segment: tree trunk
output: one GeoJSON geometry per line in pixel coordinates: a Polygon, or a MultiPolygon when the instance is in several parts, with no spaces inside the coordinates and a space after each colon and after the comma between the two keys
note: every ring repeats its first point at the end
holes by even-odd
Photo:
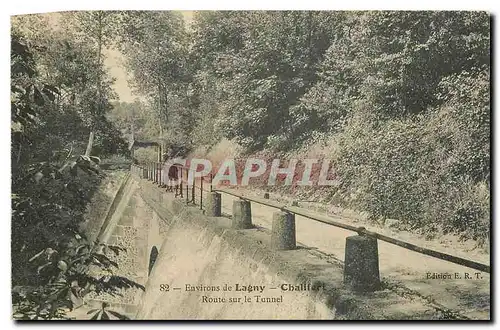
{"type": "Polygon", "coordinates": [[[97,41],[98,43],[97,62],[96,70],[97,74],[97,89],[96,94],[97,106],[96,113],[91,117],[92,126],[85,154],[85,156],[90,156],[92,149],[94,141],[95,133],[95,119],[97,115],[101,112],[101,78],[100,68],[102,48],[103,26],[103,16],[99,16],[98,21],[98,34],[97,41]]]}
{"type": "Polygon", "coordinates": [[[90,156],[91,154],[92,149],[94,140],[95,133],[94,129],[92,129],[89,135],[89,138],[85,154],[85,156],[90,156]]]}
{"type": "Polygon", "coordinates": [[[166,119],[166,101],[160,78],[158,77],[158,110],[159,138],[159,151],[158,155],[159,161],[163,161],[163,154],[166,150],[164,140],[164,135],[163,137],[164,132],[162,122],[165,116],[166,119]]]}

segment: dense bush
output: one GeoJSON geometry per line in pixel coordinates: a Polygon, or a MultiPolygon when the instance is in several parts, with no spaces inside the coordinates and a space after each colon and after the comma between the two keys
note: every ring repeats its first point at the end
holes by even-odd
{"type": "Polygon", "coordinates": [[[158,160],[158,156],[156,151],[152,148],[137,148],[134,152],[134,158],[140,163],[156,162],[158,160]]]}
{"type": "Polygon", "coordinates": [[[447,90],[452,82],[454,89],[446,92],[447,97],[443,104],[431,112],[402,119],[396,119],[382,122],[376,119],[371,122],[366,116],[352,118],[339,137],[339,147],[336,152],[336,169],[343,182],[344,199],[354,206],[370,212],[374,217],[400,218],[410,229],[423,228],[458,233],[463,237],[476,239],[481,245],[488,238],[489,226],[489,79],[487,71],[472,75],[462,74],[445,79],[441,85],[447,90]]]}

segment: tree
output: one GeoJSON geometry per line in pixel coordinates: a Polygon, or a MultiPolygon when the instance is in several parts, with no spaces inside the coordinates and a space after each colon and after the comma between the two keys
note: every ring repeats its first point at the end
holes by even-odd
{"type": "Polygon", "coordinates": [[[277,147],[290,141],[290,135],[293,125],[289,110],[311,86],[316,80],[316,64],[321,60],[331,41],[331,31],[340,22],[337,16],[319,12],[266,12],[262,13],[244,12],[219,12],[215,13],[202,13],[195,16],[194,30],[195,42],[193,49],[200,60],[198,77],[204,77],[202,83],[214,80],[220,92],[218,115],[227,138],[235,140],[252,151],[273,145],[277,147]]]}
{"type": "Polygon", "coordinates": [[[32,44],[14,28],[11,44],[12,172],[12,229],[11,244],[14,317],[25,319],[53,319],[66,318],[65,313],[74,307],[74,300],[92,291],[114,293],[123,288],[144,288],[137,283],[113,274],[113,269],[118,266],[112,259],[112,255],[120,252],[120,248],[87,241],[80,229],[86,207],[102,176],[98,166],[100,158],[79,154],[73,144],[83,142],[82,128],[83,122],[74,107],[73,100],[83,97],[78,78],[86,75],[67,76],[72,72],[72,64],[76,64],[85,59],[85,51],[80,52],[71,43],[67,45],[59,39],[49,37],[37,39],[38,43],[32,44]],[[110,274],[106,276],[94,274],[91,270],[92,266],[110,274]],[[57,49],[68,56],[63,56],[57,49]]]}
{"type": "Polygon", "coordinates": [[[106,97],[104,81],[103,56],[103,51],[105,47],[110,45],[116,35],[117,27],[120,21],[120,17],[118,13],[110,11],[83,11],[81,12],[69,13],[65,15],[66,23],[70,30],[75,32],[76,38],[81,38],[84,42],[88,42],[94,50],[95,54],[95,63],[93,66],[95,74],[95,94],[94,98],[95,102],[90,111],[90,131],[85,155],[90,156],[95,137],[99,117],[102,117],[106,109],[106,97]]]}
{"type": "MultiPolygon", "coordinates": [[[[181,122],[173,119],[179,114],[185,118],[182,122],[189,123],[189,116],[179,108],[175,108],[176,104],[182,103],[188,97],[186,89],[190,79],[187,58],[187,42],[183,18],[179,13],[171,12],[154,12],[139,11],[126,13],[122,30],[121,48],[126,57],[126,64],[132,74],[135,88],[149,98],[150,106],[154,111],[160,140],[165,139],[167,125],[181,122]]],[[[169,130],[175,130],[177,134],[184,131],[176,130],[174,126],[170,126],[169,130]]]]}

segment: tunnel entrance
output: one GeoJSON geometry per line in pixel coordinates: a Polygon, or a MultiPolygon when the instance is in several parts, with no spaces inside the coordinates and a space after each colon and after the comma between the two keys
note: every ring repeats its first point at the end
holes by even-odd
{"type": "Polygon", "coordinates": [[[153,268],[159,253],[157,247],[155,246],[153,246],[150,253],[149,262],[148,275],[149,277],[153,268]]]}

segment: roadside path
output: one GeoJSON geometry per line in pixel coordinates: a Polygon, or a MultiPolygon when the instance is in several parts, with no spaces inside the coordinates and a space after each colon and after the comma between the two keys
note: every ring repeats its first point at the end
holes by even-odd
{"type": "MultiPolygon", "coordinates": [[[[490,319],[490,273],[480,273],[476,279],[477,270],[472,269],[423,255],[379,240],[378,244],[381,281],[387,281],[389,285],[397,287],[397,292],[410,290],[410,295],[418,295],[472,319],[490,319]],[[456,272],[463,279],[429,279],[427,273],[451,273],[453,278],[456,272]],[[465,279],[467,273],[472,279],[465,279]]],[[[339,260],[344,261],[345,238],[356,233],[321,223],[296,215],[296,236],[297,242],[330,255],[339,260]]],[[[251,203],[253,225],[271,229],[272,225],[272,214],[276,209],[255,203],[251,203]]],[[[232,202],[238,198],[227,194],[222,194],[222,212],[228,215],[232,214],[232,202]]],[[[426,241],[397,237],[420,246],[426,246],[426,241]]],[[[363,225],[369,230],[380,232],[379,228],[357,222],[357,226],[363,225]]],[[[353,219],[338,217],[334,220],[353,224],[353,219]]],[[[453,249],[440,248],[441,252],[458,255],[453,249]]],[[[483,262],[485,260],[474,260],[483,262]]]]}

